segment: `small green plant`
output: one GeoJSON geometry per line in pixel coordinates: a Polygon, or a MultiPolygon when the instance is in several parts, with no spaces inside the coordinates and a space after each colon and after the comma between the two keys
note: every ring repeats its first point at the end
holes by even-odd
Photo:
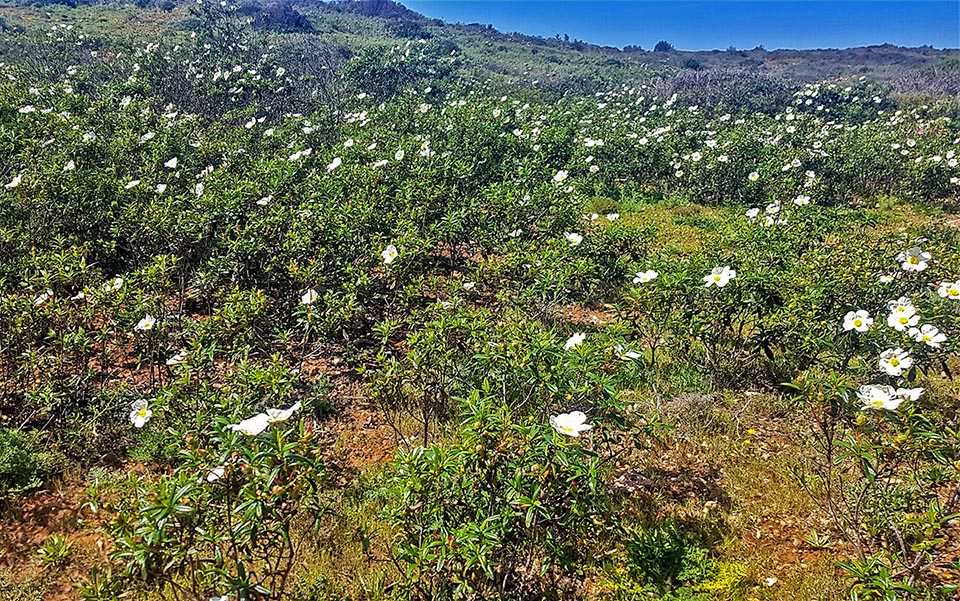
{"type": "Polygon", "coordinates": [[[38,553],[40,560],[45,564],[58,567],[64,565],[70,558],[72,551],[72,544],[64,535],[58,534],[54,534],[44,541],[38,553]]]}

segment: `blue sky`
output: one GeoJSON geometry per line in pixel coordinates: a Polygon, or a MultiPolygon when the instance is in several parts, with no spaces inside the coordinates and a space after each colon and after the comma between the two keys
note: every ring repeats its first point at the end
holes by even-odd
{"type": "Polygon", "coordinates": [[[888,43],[906,46],[932,45],[938,48],[960,48],[960,0],[870,0],[866,1],[796,0],[663,0],[653,1],[563,0],[548,2],[541,0],[399,0],[406,6],[429,17],[451,22],[491,24],[500,31],[525,33],[547,37],[567,34],[573,39],[609,46],[639,45],[650,50],[660,39],[670,41],[676,48],[691,50],[725,49],[731,46],[747,50],[761,45],[770,50],[780,48],[841,48],[888,43]]]}

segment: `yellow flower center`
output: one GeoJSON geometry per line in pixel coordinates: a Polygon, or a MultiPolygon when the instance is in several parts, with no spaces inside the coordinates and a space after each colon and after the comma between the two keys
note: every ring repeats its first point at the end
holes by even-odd
{"type": "Polygon", "coordinates": [[[960,296],[960,288],[953,288],[948,291],[949,296],[960,296]]]}
{"type": "Polygon", "coordinates": [[[861,327],[863,323],[861,319],[855,319],[853,322],[854,326],[859,328],[860,327],[861,327]]]}
{"type": "Polygon", "coordinates": [[[909,258],[909,263],[910,263],[915,265],[919,263],[919,258],[914,256],[909,258]]]}
{"type": "Polygon", "coordinates": [[[143,408],[138,411],[138,413],[139,417],[144,418],[146,418],[147,413],[147,409],[145,408],[143,408]]]}
{"type": "Polygon", "coordinates": [[[890,362],[889,362],[891,366],[895,367],[899,366],[900,362],[898,358],[895,357],[890,359],[890,362]]]}
{"type": "Polygon", "coordinates": [[[713,279],[718,282],[722,279],[720,275],[715,275],[713,279]]]}

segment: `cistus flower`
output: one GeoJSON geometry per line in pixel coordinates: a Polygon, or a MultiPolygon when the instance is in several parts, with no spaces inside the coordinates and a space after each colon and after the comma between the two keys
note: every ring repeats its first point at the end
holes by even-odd
{"type": "Polygon", "coordinates": [[[318,295],[317,291],[313,289],[309,289],[302,295],[301,300],[301,304],[306,305],[310,305],[317,301],[318,295]]]}
{"type": "Polygon", "coordinates": [[[906,297],[900,297],[899,299],[888,302],[888,307],[892,314],[900,315],[909,317],[916,314],[916,310],[911,300],[906,297]]]}
{"type": "Polygon", "coordinates": [[[960,280],[953,282],[942,282],[938,288],[938,293],[941,297],[953,300],[960,300],[960,280]]]}
{"type": "Polygon", "coordinates": [[[53,291],[49,289],[35,298],[33,304],[36,307],[41,305],[47,302],[54,295],[53,291]]]}
{"type": "Polygon", "coordinates": [[[845,331],[855,330],[859,332],[865,332],[869,330],[874,321],[866,310],[849,311],[845,316],[844,319],[843,327],[845,331]]]}
{"type": "Polygon", "coordinates": [[[879,365],[880,370],[891,376],[900,376],[913,365],[913,361],[908,352],[903,349],[898,347],[893,349],[887,349],[880,354],[879,365]]]}
{"type": "Polygon", "coordinates": [[[236,424],[230,424],[225,427],[230,430],[241,433],[248,436],[255,436],[261,433],[271,424],[285,421],[290,418],[292,414],[301,408],[301,402],[297,402],[287,409],[279,409],[271,408],[250,418],[248,418],[236,424]]]}
{"type": "Polygon", "coordinates": [[[583,236],[577,233],[565,232],[563,235],[566,239],[571,247],[578,246],[583,240],[583,236]]]}
{"type": "Polygon", "coordinates": [[[226,428],[243,434],[249,436],[256,436],[265,430],[269,425],[269,419],[266,413],[260,413],[252,417],[244,420],[236,424],[228,424],[226,428]]]}
{"type": "Polygon", "coordinates": [[[863,409],[884,410],[896,410],[905,399],[897,394],[897,392],[893,387],[886,385],[862,385],[857,393],[858,398],[863,402],[863,409]]]}
{"type": "Polygon", "coordinates": [[[582,344],[585,338],[586,333],[577,332],[572,335],[566,342],[564,345],[564,350],[569,350],[574,348],[582,344]]]}
{"type": "Polygon", "coordinates": [[[919,328],[913,327],[908,331],[908,335],[916,341],[924,343],[932,348],[940,348],[942,343],[947,340],[946,335],[942,333],[934,326],[930,324],[925,324],[919,328]]]}
{"type": "Polygon", "coordinates": [[[151,330],[155,325],[156,319],[152,316],[148,314],[138,322],[133,331],[147,331],[151,330]]]}
{"type": "Polygon", "coordinates": [[[392,244],[386,247],[381,253],[382,258],[384,263],[388,265],[398,258],[399,254],[397,248],[392,244]]]}
{"type": "Polygon", "coordinates": [[[592,425],[585,423],[587,418],[583,412],[577,411],[551,416],[549,420],[550,425],[558,432],[567,436],[575,437],[579,437],[581,433],[592,429],[592,425]]]}
{"type": "Polygon", "coordinates": [[[553,176],[553,181],[556,183],[561,183],[567,179],[569,175],[568,171],[564,170],[560,170],[553,176]]]}
{"type": "Polygon", "coordinates": [[[633,284],[644,283],[648,283],[652,281],[658,277],[658,272],[654,270],[649,270],[642,272],[638,272],[633,279],[633,284]]]}
{"type": "Polygon", "coordinates": [[[917,325],[921,316],[915,314],[909,315],[905,313],[900,313],[892,312],[888,317],[887,324],[899,332],[903,332],[917,325]]]}
{"type": "Polygon", "coordinates": [[[173,366],[178,365],[184,361],[188,357],[188,353],[186,350],[182,350],[177,353],[171,357],[166,360],[165,364],[168,366],[173,366]]]}
{"type": "Polygon", "coordinates": [[[897,260],[901,262],[901,266],[904,271],[913,271],[918,272],[926,269],[931,258],[931,254],[923,251],[918,247],[914,247],[902,252],[897,255],[897,260]]]}
{"type": "Polygon", "coordinates": [[[706,287],[716,286],[719,288],[726,286],[730,280],[736,277],[736,271],[727,266],[720,266],[713,268],[711,272],[703,278],[706,287]]]}
{"type": "Polygon", "coordinates": [[[749,181],[754,182],[758,181],[760,177],[759,173],[755,171],[751,172],[748,176],[749,181]]]}
{"type": "Polygon", "coordinates": [[[225,466],[222,465],[217,467],[210,471],[206,478],[207,482],[214,482],[220,479],[224,475],[225,471],[225,466]]]}
{"type": "Polygon", "coordinates": [[[301,402],[298,401],[288,408],[284,409],[268,408],[266,412],[268,423],[277,423],[285,421],[291,417],[296,412],[300,410],[302,406],[301,402]]]}
{"type": "Polygon", "coordinates": [[[148,402],[142,399],[134,401],[131,405],[130,422],[137,428],[142,428],[147,421],[152,417],[152,412],[148,407],[148,402]]]}

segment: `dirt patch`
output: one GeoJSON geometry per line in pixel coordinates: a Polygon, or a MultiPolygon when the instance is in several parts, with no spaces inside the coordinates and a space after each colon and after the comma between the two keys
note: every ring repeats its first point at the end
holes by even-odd
{"type": "Polygon", "coordinates": [[[21,594],[26,600],[34,595],[47,601],[66,601],[80,598],[73,589],[74,584],[85,580],[90,566],[107,563],[107,543],[95,530],[94,516],[84,508],[86,485],[81,482],[70,482],[55,490],[41,491],[5,508],[0,521],[0,565],[4,569],[0,574],[0,598],[11,587],[12,594],[21,594]],[[42,560],[44,545],[61,536],[64,544],[69,550],[61,562],[54,563],[42,560]]]}
{"type": "Polygon", "coordinates": [[[592,308],[580,305],[573,305],[560,309],[559,318],[563,321],[576,325],[597,326],[611,323],[617,320],[617,316],[612,308],[592,308]]]}

